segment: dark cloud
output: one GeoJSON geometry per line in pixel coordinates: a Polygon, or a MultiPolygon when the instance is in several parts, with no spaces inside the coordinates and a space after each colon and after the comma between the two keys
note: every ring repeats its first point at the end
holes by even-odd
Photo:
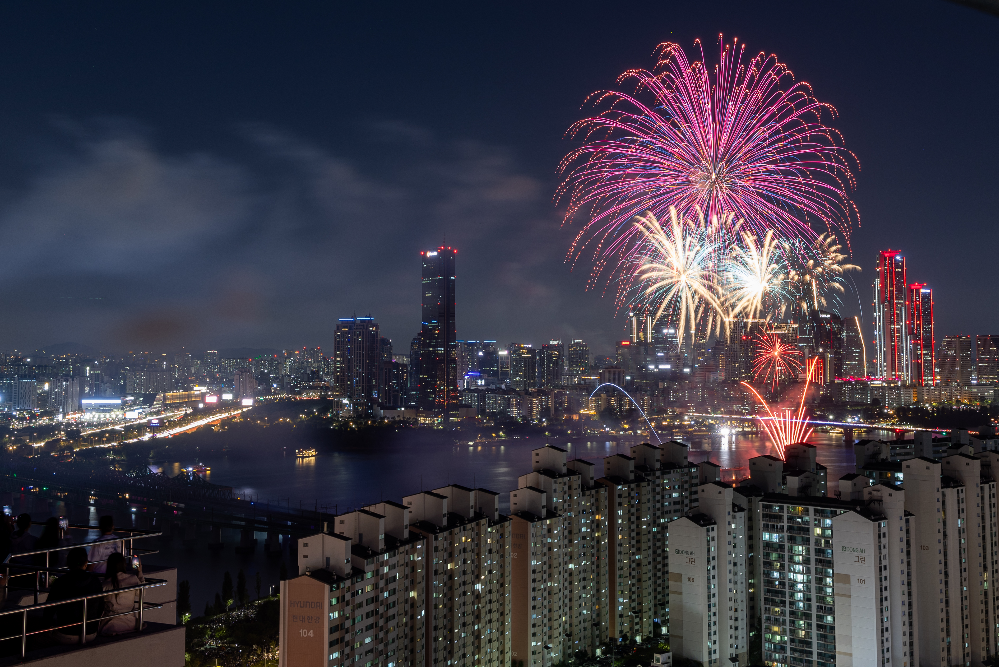
{"type": "Polygon", "coordinates": [[[546,185],[522,171],[511,151],[473,141],[435,141],[429,132],[401,123],[374,125],[382,135],[411,137],[421,145],[418,153],[397,152],[395,167],[375,177],[346,159],[272,126],[243,126],[239,149],[227,155],[206,151],[170,155],[131,123],[101,127],[75,139],[72,150],[42,167],[0,215],[0,228],[7,237],[0,277],[12,288],[0,302],[21,324],[3,340],[9,345],[29,348],[43,340],[72,338],[87,345],[121,348],[221,347],[244,345],[283,347],[329,343],[335,319],[354,314],[373,314],[403,350],[419,327],[419,251],[445,242],[459,249],[459,333],[469,337],[538,341],[588,329],[592,316],[564,303],[564,293],[580,289],[562,261],[568,237],[551,205],[546,185]],[[59,330],[68,315],[74,323],[72,336],[59,330]]]}
{"type": "Polygon", "coordinates": [[[0,281],[0,350],[69,340],[104,349],[116,347],[293,347],[330,343],[335,319],[354,313],[375,315],[401,349],[419,327],[419,251],[446,242],[458,248],[459,336],[539,343],[551,337],[582,337],[604,352],[625,329],[610,297],[585,289],[587,266],[572,272],[563,260],[574,230],[563,229],[550,197],[559,181],[553,170],[570,145],[562,133],[582,115],[582,101],[630,67],[650,67],[653,46],[668,39],[689,47],[699,37],[710,54],[720,32],[741,38],[751,52],[774,52],[840,112],[835,123],[861,164],[855,196],[863,223],[851,238],[857,291],[844,297],[845,314],[863,313],[868,324],[876,253],[889,247],[906,253],[911,278],[934,288],[937,333],[996,331],[997,101],[996,21],[970,9],[934,0],[916,0],[901,14],[893,3],[855,0],[833,6],[770,0],[722,3],[516,3],[503,5],[287,3],[279,10],[221,2],[182,6],[83,3],[54,9],[38,2],[0,5],[0,281]]]}

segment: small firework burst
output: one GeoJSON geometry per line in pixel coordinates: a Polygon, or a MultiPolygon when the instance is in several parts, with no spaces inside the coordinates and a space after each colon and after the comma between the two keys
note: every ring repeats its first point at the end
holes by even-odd
{"type": "Polygon", "coordinates": [[[805,417],[805,408],[804,403],[813,371],[818,360],[814,358],[809,364],[797,411],[793,412],[791,408],[781,408],[773,409],[751,385],[745,382],[740,383],[751,391],[766,411],[767,417],[758,414],[756,418],[766,431],[780,458],[785,460],[787,446],[797,443],[806,441],[813,432],[813,428],[808,426],[808,421],[805,417]]]}
{"type": "Polygon", "coordinates": [[[775,390],[782,379],[795,378],[803,368],[800,359],[802,355],[796,346],[782,341],[779,335],[771,333],[765,334],[759,333],[754,337],[755,351],[752,370],[755,382],[765,384],[769,382],[775,390]]]}

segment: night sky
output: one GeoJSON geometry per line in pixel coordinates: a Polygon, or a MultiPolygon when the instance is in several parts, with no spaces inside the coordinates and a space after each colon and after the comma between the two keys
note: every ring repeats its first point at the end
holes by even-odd
{"type": "Polygon", "coordinates": [[[845,297],[845,316],[862,311],[868,324],[877,250],[890,247],[906,254],[910,278],[934,288],[937,334],[998,332],[998,18],[950,2],[728,3],[255,3],[7,3],[0,7],[0,309],[0,350],[29,350],[70,341],[107,351],[330,346],[336,318],[372,314],[402,353],[419,329],[420,251],[445,243],[458,248],[458,338],[541,343],[551,338],[583,338],[604,353],[625,329],[610,294],[586,290],[587,267],[572,270],[563,260],[576,228],[564,228],[552,198],[558,179],[554,167],[572,144],[562,136],[590,92],[609,87],[626,68],[652,66],[655,45],[674,40],[689,48],[700,37],[713,52],[720,32],[748,43],[748,50],[773,52],[839,112],[836,126],[861,163],[855,197],[862,221],[852,240],[858,294],[845,297]]]}

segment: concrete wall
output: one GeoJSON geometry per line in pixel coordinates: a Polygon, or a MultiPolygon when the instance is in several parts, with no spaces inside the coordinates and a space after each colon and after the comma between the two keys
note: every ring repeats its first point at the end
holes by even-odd
{"type": "Polygon", "coordinates": [[[92,644],[82,646],[55,646],[30,654],[24,662],[19,664],[34,667],[106,667],[110,665],[140,665],[144,667],[182,667],[185,663],[185,630],[184,626],[164,625],[150,623],[142,633],[118,638],[100,638],[92,644]]]}

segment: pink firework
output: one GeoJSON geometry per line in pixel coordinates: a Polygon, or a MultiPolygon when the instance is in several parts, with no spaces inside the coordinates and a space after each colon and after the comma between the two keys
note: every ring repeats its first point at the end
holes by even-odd
{"type": "Polygon", "coordinates": [[[708,70],[700,41],[696,42],[700,60],[691,63],[680,45],[665,42],[656,49],[657,63],[653,71],[632,69],[619,76],[618,84],[631,83],[635,92],[606,91],[590,97],[605,111],[573,124],[567,135],[584,138],[584,144],[566,155],[558,169],[566,176],[556,196],[568,198],[566,222],[580,213],[588,217],[569,254],[576,259],[588,243],[594,245],[595,273],[600,273],[610,259],[630,255],[635,228],[630,221],[646,211],[662,220],[672,206],[684,216],[700,216],[731,239],[739,223],[760,238],[769,230],[783,237],[811,241],[817,234],[811,225],[847,236],[859,216],[847,192],[854,188],[854,156],[843,147],[840,133],[824,124],[823,117],[836,115],[832,106],[816,100],[808,83],[795,81],[791,71],[774,56],[761,53],[746,61],[744,44],[723,42],[721,34],[719,64],[708,70]]]}
{"type": "Polygon", "coordinates": [[[807,440],[813,431],[805,417],[804,402],[813,372],[818,359],[814,358],[809,362],[807,375],[797,411],[793,413],[790,408],[784,408],[772,409],[769,405],[751,385],[745,382],[740,382],[753,393],[767,412],[768,417],[756,416],[758,420],[768,434],[781,459],[785,461],[785,453],[787,446],[807,440]]]}
{"type": "Polygon", "coordinates": [[[752,370],[755,382],[768,382],[772,383],[772,389],[776,389],[781,380],[787,378],[794,378],[802,370],[802,365],[799,359],[802,355],[795,345],[783,342],[777,334],[763,334],[759,333],[753,338],[756,347],[752,370]]]}

